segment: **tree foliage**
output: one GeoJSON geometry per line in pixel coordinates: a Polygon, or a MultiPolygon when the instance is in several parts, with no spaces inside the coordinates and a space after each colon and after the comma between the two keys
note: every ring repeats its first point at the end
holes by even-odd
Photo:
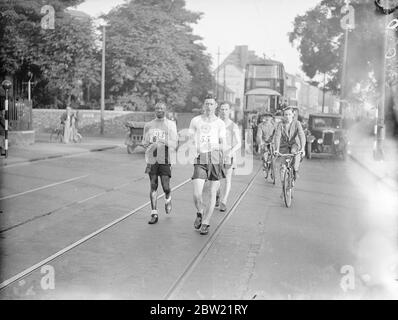
{"type": "MultiPolygon", "coordinates": [[[[313,78],[320,73],[326,73],[329,79],[327,87],[337,93],[341,90],[341,73],[343,68],[345,32],[339,23],[344,15],[340,9],[345,5],[343,0],[323,0],[314,8],[295,18],[293,31],[289,34],[290,42],[296,46],[299,51],[303,70],[309,78],[313,78]]],[[[360,85],[368,87],[370,83],[377,87],[382,83],[382,75],[383,45],[385,29],[385,16],[377,12],[374,1],[366,0],[352,0],[351,4],[355,11],[355,29],[348,33],[348,49],[346,77],[346,92],[352,92],[360,85]]]]}
{"type": "Polygon", "coordinates": [[[95,38],[91,21],[88,17],[84,19],[78,19],[72,16],[65,8],[83,2],[83,0],[53,0],[44,2],[39,0],[31,0],[27,1],[18,0],[14,1],[1,1],[0,6],[1,15],[0,26],[0,39],[2,46],[0,53],[0,78],[9,75],[27,77],[27,70],[32,71],[35,77],[37,97],[43,96],[43,91],[48,95],[53,95],[70,100],[70,96],[77,96],[81,88],[82,81],[96,83],[99,78],[98,50],[95,45],[95,38]],[[46,30],[41,29],[41,21],[42,17],[41,8],[44,4],[48,4],[53,6],[55,10],[55,28],[46,30]],[[37,90],[41,90],[40,94],[37,90]]]}
{"type": "Polygon", "coordinates": [[[208,89],[209,81],[202,89],[197,87],[204,85],[204,81],[208,81],[210,74],[210,59],[204,52],[205,48],[201,44],[195,43],[201,38],[194,35],[190,24],[196,23],[200,18],[201,14],[191,12],[186,9],[184,0],[134,0],[119,6],[103,17],[107,21],[106,36],[107,80],[108,89],[111,94],[120,96],[131,95],[141,99],[151,107],[158,100],[164,100],[174,106],[185,106],[187,97],[199,96],[208,89]]]}
{"type": "MultiPolygon", "coordinates": [[[[162,99],[174,106],[190,108],[194,106],[192,102],[203,98],[205,93],[211,88],[210,58],[205,52],[205,47],[199,43],[200,37],[194,35],[191,26],[199,20],[202,14],[187,11],[184,0],[132,0],[117,7],[103,17],[108,23],[106,30],[106,82],[107,96],[110,102],[118,102],[142,109],[152,105],[157,100],[162,99]]],[[[2,44],[0,51],[0,79],[10,75],[26,83],[28,71],[33,72],[35,84],[33,98],[42,104],[50,104],[49,98],[61,100],[66,104],[70,103],[71,98],[81,95],[82,88],[89,89],[98,99],[101,59],[100,35],[102,30],[95,30],[89,17],[77,18],[65,9],[83,2],[83,0],[9,0],[0,0],[0,40],[2,44]],[[55,12],[55,30],[45,30],[41,29],[41,7],[45,4],[53,5],[55,12]]]]}
{"type": "MultiPolygon", "coordinates": [[[[209,67],[211,64],[211,58],[209,55],[205,55],[202,51],[198,50],[191,57],[191,62],[188,66],[188,70],[189,70],[192,76],[190,91],[187,96],[185,104],[185,110],[189,111],[195,108],[200,108],[208,92],[213,90],[214,84],[214,79],[212,75],[209,71],[209,67]]],[[[204,51],[204,47],[200,48],[204,51]]]]}

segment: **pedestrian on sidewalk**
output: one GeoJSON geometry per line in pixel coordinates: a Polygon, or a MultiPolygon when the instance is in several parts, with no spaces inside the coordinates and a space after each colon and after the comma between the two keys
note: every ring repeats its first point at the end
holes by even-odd
{"type": "Polygon", "coordinates": [[[82,137],[80,133],[78,131],[79,116],[79,112],[78,110],[72,114],[71,123],[71,138],[75,143],[81,141],[82,137]]]}
{"type": "Polygon", "coordinates": [[[145,157],[147,165],[145,172],[149,175],[150,185],[151,218],[148,224],[154,224],[158,222],[157,199],[157,193],[159,177],[160,177],[162,188],[165,194],[165,208],[166,214],[170,213],[172,208],[171,203],[171,190],[170,186],[171,172],[171,162],[174,157],[177,144],[177,131],[175,122],[167,119],[166,114],[167,107],[165,103],[159,101],[155,106],[155,119],[145,124],[144,129],[143,145],[146,149],[145,157]]]}
{"type": "Polygon", "coordinates": [[[192,178],[193,186],[193,195],[195,206],[197,210],[196,219],[194,223],[194,229],[200,230],[200,234],[205,235],[209,233],[210,221],[214,210],[216,199],[216,194],[220,184],[220,180],[225,177],[223,162],[223,153],[225,149],[226,133],[225,123],[215,115],[217,104],[214,98],[209,94],[204,101],[203,110],[203,114],[195,117],[191,121],[189,130],[196,147],[196,156],[194,162],[194,170],[192,178]],[[202,197],[204,184],[207,180],[209,181],[210,197],[209,202],[204,206],[202,197]]]}
{"type": "Polygon", "coordinates": [[[222,189],[221,186],[221,182],[219,188],[218,188],[215,208],[219,207],[220,212],[224,212],[227,210],[226,206],[228,198],[231,188],[233,171],[236,167],[236,153],[240,151],[241,145],[241,141],[239,128],[237,124],[233,122],[230,118],[231,107],[228,102],[224,102],[220,104],[219,116],[221,120],[225,123],[226,129],[226,150],[224,154],[224,163],[225,183],[222,189]]]}
{"type": "Polygon", "coordinates": [[[65,112],[61,115],[61,123],[63,126],[63,131],[64,129],[63,136],[63,143],[69,143],[72,138],[72,118],[73,116],[71,107],[67,107],[65,112]]]}

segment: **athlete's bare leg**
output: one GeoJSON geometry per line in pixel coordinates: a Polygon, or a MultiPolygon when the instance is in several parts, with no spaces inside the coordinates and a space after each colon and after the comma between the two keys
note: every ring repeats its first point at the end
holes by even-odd
{"type": "Polygon", "coordinates": [[[218,189],[220,185],[220,181],[209,181],[210,195],[209,202],[206,206],[204,212],[204,216],[202,222],[202,224],[210,225],[210,220],[213,214],[216,200],[216,196],[217,190],[218,189]]]}
{"type": "Polygon", "coordinates": [[[221,198],[220,202],[221,201],[225,206],[227,203],[227,202],[231,188],[232,180],[233,167],[226,169],[225,170],[225,183],[223,187],[223,190],[221,198]]]}
{"type": "Polygon", "coordinates": [[[157,199],[158,181],[158,176],[156,175],[150,175],[150,196],[151,208],[153,211],[157,210],[157,199]]]}
{"type": "Polygon", "coordinates": [[[202,198],[203,193],[203,189],[205,182],[205,180],[203,179],[194,179],[192,180],[193,186],[193,198],[195,206],[198,212],[203,214],[204,210],[203,201],[203,196],[202,198]]]}

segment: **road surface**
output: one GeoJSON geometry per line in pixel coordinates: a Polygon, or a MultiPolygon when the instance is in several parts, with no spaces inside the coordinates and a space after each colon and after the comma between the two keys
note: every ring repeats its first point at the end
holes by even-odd
{"type": "Polygon", "coordinates": [[[191,182],[192,166],[173,166],[172,188],[173,212],[166,217],[163,198],[159,200],[160,215],[158,224],[150,226],[147,222],[150,218],[148,177],[144,174],[144,154],[138,151],[130,156],[122,147],[99,152],[3,167],[0,200],[0,244],[1,248],[0,299],[351,299],[396,297],[396,214],[398,207],[395,199],[396,191],[390,189],[352,161],[318,158],[303,161],[299,180],[295,187],[292,208],[286,208],[280,197],[281,189],[279,180],[275,186],[265,180],[260,169],[260,161],[255,159],[251,174],[234,177],[227,213],[215,210],[209,234],[204,237],[192,228],[196,213],[193,203],[191,182]]]}

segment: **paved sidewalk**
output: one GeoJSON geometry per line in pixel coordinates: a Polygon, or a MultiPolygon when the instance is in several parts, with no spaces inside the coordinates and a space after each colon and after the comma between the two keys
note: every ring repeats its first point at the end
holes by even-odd
{"type": "Polygon", "coordinates": [[[398,189],[398,139],[393,137],[386,137],[383,146],[385,157],[384,161],[376,161],[373,157],[373,152],[375,144],[375,137],[363,132],[359,126],[351,129],[350,134],[350,155],[351,159],[370,172],[388,186],[393,188],[398,189]]]}
{"type": "Polygon", "coordinates": [[[20,163],[31,162],[54,158],[58,158],[76,154],[79,154],[125,147],[123,138],[95,137],[84,137],[82,143],[74,143],[66,144],[54,142],[50,144],[48,135],[40,134],[35,137],[35,143],[31,145],[19,146],[10,146],[7,159],[3,157],[0,160],[0,166],[6,166],[20,163]]]}

